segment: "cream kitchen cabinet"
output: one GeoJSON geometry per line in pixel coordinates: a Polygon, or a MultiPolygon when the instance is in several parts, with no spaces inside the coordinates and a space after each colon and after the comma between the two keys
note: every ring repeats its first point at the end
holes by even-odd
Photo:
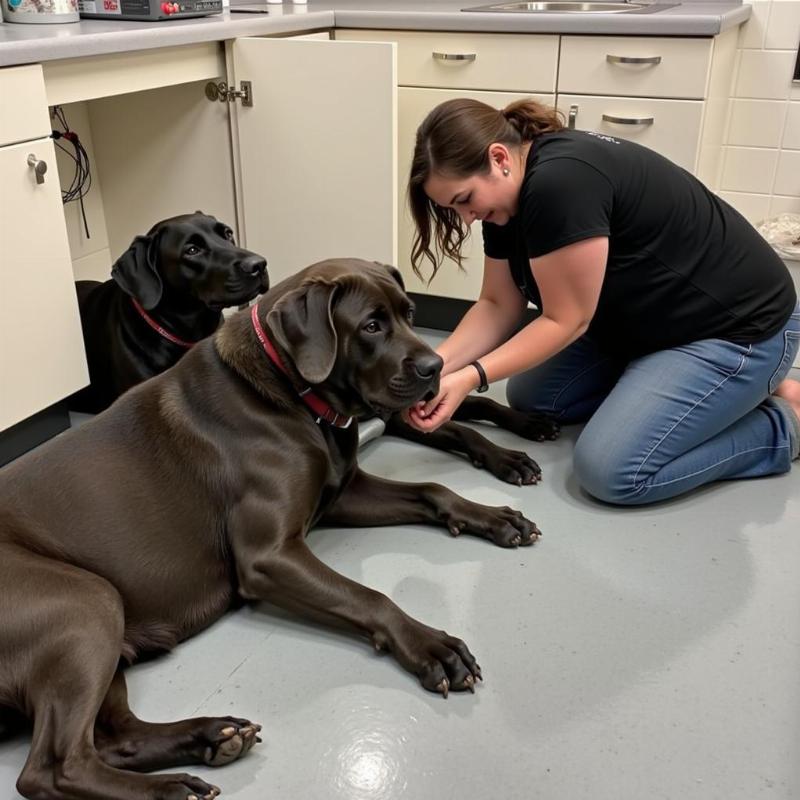
{"type": "Polygon", "coordinates": [[[256,103],[252,109],[237,104],[232,118],[234,149],[243,233],[247,246],[266,255],[273,283],[320,259],[347,256],[392,263],[397,260],[397,92],[395,48],[392,44],[296,40],[239,39],[230,46],[231,82],[252,81],[256,103]]]}
{"type": "MultiPolygon", "coordinates": [[[[462,271],[450,258],[445,260],[431,284],[413,274],[410,260],[414,229],[406,198],[407,182],[417,127],[435,106],[451,98],[466,97],[477,99],[499,108],[515,100],[532,96],[549,105],[554,105],[558,51],[558,36],[547,35],[480,34],[345,30],[336,30],[336,40],[367,42],[377,40],[394,42],[398,49],[398,78],[400,86],[398,96],[398,229],[398,264],[409,290],[416,293],[473,301],[480,291],[483,261],[483,249],[480,223],[474,224],[463,251],[462,271]]],[[[420,266],[426,279],[430,276],[430,263],[426,261],[420,266]]]]}
{"type": "Polygon", "coordinates": [[[634,141],[656,150],[699,177],[713,190],[718,185],[722,148],[722,138],[735,57],[737,30],[732,29],[714,38],[692,38],[589,36],[561,36],[557,105],[573,128],[591,130],[634,141]]]}
{"type": "Polygon", "coordinates": [[[71,262],[49,122],[41,67],[34,65],[0,70],[0,90],[5,108],[14,109],[14,113],[0,115],[0,185],[3,189],[0,205],[0,371],[0,430],[9,428],[42,411],[89,382],[72,275],[71,262]]]}

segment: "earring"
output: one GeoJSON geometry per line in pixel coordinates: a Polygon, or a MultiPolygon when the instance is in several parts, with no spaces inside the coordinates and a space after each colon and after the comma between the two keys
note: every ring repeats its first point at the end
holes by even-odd
{"type": "Polygon", "coordinates": [[[502,174],[507,177],[510,173],[510,169],[506,167],[504,167],[502,171],[502,174]]]}

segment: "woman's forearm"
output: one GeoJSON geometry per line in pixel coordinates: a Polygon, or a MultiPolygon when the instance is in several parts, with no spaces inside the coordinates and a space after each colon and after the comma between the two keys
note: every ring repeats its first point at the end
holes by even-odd
{"type": "Polygon", "coordinates": [[[490,383],[532,369],[550,358],[565,348],[585,333],[587,326],[583,324],[573,325],[557,321],[543,315],[527,325],[514,336],[481,358],[481,362],[490,383]]]}
{"type": "Polygon", "coordinates": [[[481,298],[470,308],[453,332],[436,350],[444,361],[443,375],[452,373],[493,350],[513,332],[519,321],[509,310],[489,300],[481,298]]]}

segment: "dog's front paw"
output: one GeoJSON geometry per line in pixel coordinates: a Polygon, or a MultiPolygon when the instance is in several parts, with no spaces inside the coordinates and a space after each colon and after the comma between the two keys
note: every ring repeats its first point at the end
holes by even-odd
{"type": "Polygon", "coordinates": [[[508,483],[518,485],[527,485],[536,484],[541,480],[542,474],[540,466],[524,452],[506,449],[492,446],[493,447],[478,455],[473,455],[472,460],[473,465],[479,468],[484,468],[497,478],[508,483]]]}
{"type": "Polygon", "coordinates": [[[489,507],[459,498],[446,515],[447,528],[454,537],[464,533],[473,534],[490,540],[500,546],[509,548],[532,545],[540,538],[541,532],[536,525],[519,512],[508,507],[489,507]]]}
{"type": "Polygon", "coordinates": [[[474,693],[476,681],[482,679],[481,669],[465,643],[460,639],[449,635],[444,631],[434,629],[407,617],[399,628],[373,634],[372,641],[377,650],[390,650],[404,668],[417,675],[423,687],[430,691],[440,693],[446,698],[450,691],[469,691],[474,693]]]}
{"type": "Polygon", "coordinates": [[[504,425],[507,429],[519,436],[534,441],[556,440],[560,434],[561,426],[555,419],[538,412],[522,412],[509,409],[509,415],[504,425]]]}

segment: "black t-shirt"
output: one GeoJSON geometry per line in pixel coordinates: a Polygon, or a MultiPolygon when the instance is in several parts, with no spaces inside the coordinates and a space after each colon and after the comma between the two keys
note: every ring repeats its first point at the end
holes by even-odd
{"type": "Polygon", "coordinates": [[[706,338],[721,338],[739,343],[759,342],[776,334],[796,307],[796,293],[787,268],[761,236],[737,211],[706,189],[700,181],[659,154],[637,144],[596,133],[567,130],[538,137],[529,151],[517,215],[504,226],[483,223],[484,251],[489,257],[508,260],[514,280],[525,297],[541,307],[541,300],[528,260],[584,239],[600,236],[609,238],[609,255],[599,301],[589,331],[607,351],[632,357],[706,338]]]}

